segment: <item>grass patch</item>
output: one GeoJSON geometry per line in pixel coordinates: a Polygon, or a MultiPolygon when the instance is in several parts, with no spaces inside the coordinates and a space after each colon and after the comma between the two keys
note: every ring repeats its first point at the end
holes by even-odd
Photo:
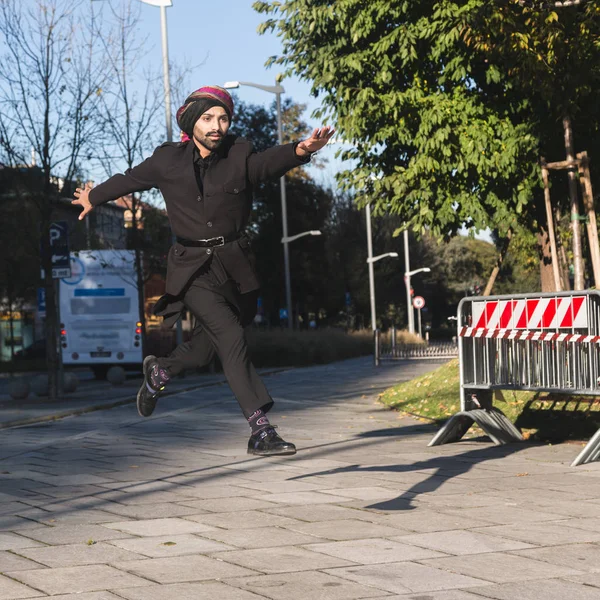
{"type": "MultiPolygon", "coordinates": [[[[494,405],[501,410],[522,432],[526,439],[548,442],[558,442],[570,439],[579,440],[590,438],[600,427],[600,398],[588,396],[571,396],[541,392],[497,390],[494,395],[494,405]]],[[[460,410],[460,391],[458,359],[454,359],[435,370],[426,374],[388,389],[380,395],[380,402],[392,409],[422,421],[441,423],[460,410]]],[[[475,425],[469,432],[473,435],[480,435],[484,433],[475,425]]]]}

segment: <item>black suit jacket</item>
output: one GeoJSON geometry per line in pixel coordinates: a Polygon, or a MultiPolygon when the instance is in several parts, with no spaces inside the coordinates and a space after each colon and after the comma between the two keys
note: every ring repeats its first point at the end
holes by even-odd
{"type": "MultiPolygon", "coordinates": [[[[89,196],[90,202],[95,206],[134,192],[158,188],[164,197],[172,231],[178,237],[194,240],[242,234],[247,224],[252,206],[252,187],[264,180],[281,177],[289,170],[308,162],[295,154],[295,144],[276,146],[260,153],[254,152],[251,142],[228,134],[219,148],[204,177],[204,195],[199,191],[193,164],[194,142],[163,144],[145,161],[122,174],[116,175],[92,189],[89,196]]],[[[168,296],[177,297],[192,277],[213,253],[217,254],[229,276],[242,294],[257,290],[259,286],[247,238],[240,239],[212,249],[189,247],[176,243],[170,249],[168,257],[166,291],[168,296]]],[[[161,314],[173,313],[175,306],[165,312],[164,301],[159,310],[161,314]]]]}

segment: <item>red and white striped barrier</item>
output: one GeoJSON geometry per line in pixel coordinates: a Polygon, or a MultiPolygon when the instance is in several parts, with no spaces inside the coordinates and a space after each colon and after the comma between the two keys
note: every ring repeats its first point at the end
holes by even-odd
{"type": "Polygon", "coordinates": [[[506,300],[473,301],[472,308],[472,319],[471,324],[474,329],[491,330],[519,330],[542,329],[588,328],[588,296],[570,296],[572,297],[541,298],[506,300]]]}
{"type": "Polygon", "coordinates": [[[542,341],[549,341],[589,343],[600,343],[600,335],[589,335],[539,331],[508,329],[482,329],[471,327],[463,327],[459,332],[460,337],[525,340],[542,341]]]}
{"type": "MultiPolygon", "coordinates": [[[[477,423],[497,445],[523,440],[522,434],[498,407],[494,406],[494,390],[504,389],[549,392],[553,394],[564,394],[566,398],[574,396],[600,396],[600,290],[580,290],[575,292],[536,293],[513,296],[477,297],[465,297],[459,304],[457,313],[460,384],[460,410],[443,426],[432,440],[430,446],[457,441],[463,437],[473,423],[477,423]]],[[[573,462],[572,466],[600,460],[600,428],[573,462]]]]}

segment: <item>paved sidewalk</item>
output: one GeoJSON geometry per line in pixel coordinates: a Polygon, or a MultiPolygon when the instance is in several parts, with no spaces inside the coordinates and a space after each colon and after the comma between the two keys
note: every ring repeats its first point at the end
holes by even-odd
{"type": "Polygon", "coordinates": [[[386,410],[376,403],[377,394],[395,381],[408,379],[437,365],[429,361],[396,363],[375,370],[368,358],[329,365],[281,372],[265,380],[278,404],[273,417],[283,436],[297,443],[299,454],[274,460],[250,457],[244,451],[249,431],[227,386],[215,386],[174,394],[160,402],[156,415],[149,419],[139,419],[132,404],[54,422],[0,431],[0,600],[52,597],[61,600],[193,600],[215,598],[222,600],[350,600],[354,599],[471,600],[597,600],[600,596],[600,463],[570,469],[569,464],[580,448],[574,445],[540,446],[521,444],[497,449],[484,439],[428,449],[435,428],[386,410]]]}
{"type": "MultiPolygon", "coordinates": [[[[4,390],[0,391],[0,430],[7,428],[54,420],[100,410],[104,410],[135,402],[137,393],[143,376],[129,373],[124,383],[119,385],[112,385],[107,380],[83,379],[84,374],[79,373],[80,380],[75,392],[65,394],[61,401],[51,402],[46,395],[41,397],[31,392],[25,400],[15,400],[8,393],[8,385],[4,385],[4,390]]],[[[184,377],[177,377],[170,383],[166,396],[210,386],[227,384],[223,373],[205,374],[189,374],[184,377]]],[[[261,375],[268,375],[286,370],[280,368],[258,370],[261,375]]]]}

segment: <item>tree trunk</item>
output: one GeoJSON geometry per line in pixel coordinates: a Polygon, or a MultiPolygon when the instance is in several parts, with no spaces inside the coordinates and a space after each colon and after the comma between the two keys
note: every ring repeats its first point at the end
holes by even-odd
{"type": "Polygon", "coordinates": [[[561,281],[562,290],[566,291],[570,291],[571,287],[569,275],[569,267],[565,249],[565,245],[562,239],[561,231],[561,227],[562,216],[558,207],[555,210],[556,235],[557,239],[557,248],[559,259],[559,270],[561,281]]]}
{"type": "Polygon", "coordinates": [[[137,216],[137,209],[141,204],[141,200],[136,198],[132,194],[131,203],[132,221],[131,219],[132,232],[131,241],[132,241],[135,254],[135,266],[137,289],[139,320],[141,324],[141,334],[142,356],[145,357],[147,348],[146,333],[145,299],[144,288],[145,282],[142,253],[140,247],[140,239],[137,216]]]}
{"type": "Polygon", "coordinates": [[[554,227],[554,220],[551,203],[548,168],[547,170],[545,159],[542,156],[541,161],[542,176],[544,187],[544,196],[546,213],[547,227],[551,251],[552,266],[553,272],[555,291],[562,291],[562,287],[560,278],[559,265],[554,227]]]}
{"type": "Polygon", "coordinates": [[[554,278],[552,266],[552,261],[549,236],[547,231],[544,227],[540,227],[537,234],[538,244],[538,249],[540,264],[540,279],[542,292],[551,292],[555,291],[554,286],[554,278]]]}
{"type": "Polygon", "coordinates": [[[10,344],[11,358],[11,362],[14,362],[14,357],[15,353],[14,348],[14,321],[13,304],[13,300],[12,293],[9,293],[8,298],[9,321],[10,335],[10,344]]]}
{"type": "MultiPolygon", "coordinates": [[[[571,224],[573,232],[573,240],[572,244],[574,261],[574,272],[575,276],[574,285],[575,290],[583,290],[585,286],[584,279],[584,268],[580,219],[578,196],[576,167],[571,165],[568,169],[569,194],[571,209],[571,224]]],[[[570,117],[568,115],[563,118],[564,137],[567,161],[575,161],[574,144],[570,117]]]]}
{"type": "MultiPolygon", "coordinates": [[[[56,401],[59,397],[59,383],[58,378],[59,366],[57,342],[59,330],[58,329],[59,325],[57,317],[57,301],[52,273],[51,254],[49,239],[49,232],[50,218],[48,214],[47,218],[42,217],[41,237],[41,246],[42,250],[41,265],[44,272],[44,283],[46,302],[46,313],[45,324],[46,346],[47,365],[49,389],[48,391],[50,401],[56,401]]],[[[49,198],[48,203],[52,202],[49,198]]]]}
{"type": "Polygon", "coordinates": [[[512,231],[513,230],[509,229],[506,237],[504,240],[498,257],[496,266],[494,267],[486,285],[483,296],[489,296],[491,293],[497,277],[501,268],[502,264],[507,252],[512,235],[512,231]]]}

